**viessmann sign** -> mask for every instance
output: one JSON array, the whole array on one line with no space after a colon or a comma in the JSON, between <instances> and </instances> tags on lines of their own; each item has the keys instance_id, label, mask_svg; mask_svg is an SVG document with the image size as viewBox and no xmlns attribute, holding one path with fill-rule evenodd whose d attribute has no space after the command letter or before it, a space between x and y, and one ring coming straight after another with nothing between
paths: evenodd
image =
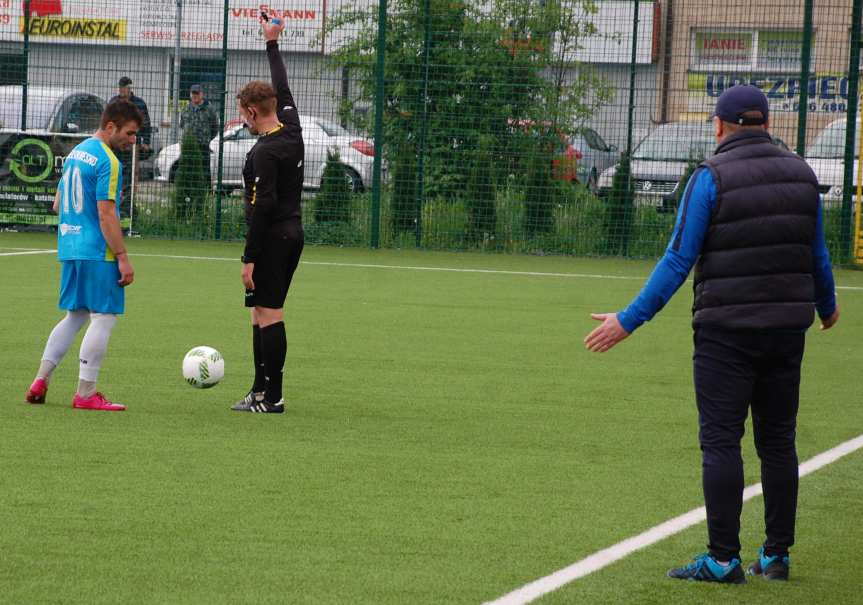
<instances>
[{"instance_id":1,"label":"viessmann sign","mask_svg":"<svg viewBox=\"0 0 863 605\"><path fill-rule=\"evenodd\" d=\"M31 0L29 22L26 27L33 42L109 45L129 45L174 48L177 0L126 0L108 3L94 3L90 0ZM321 43L315 40L324 25L324 0L288 0L273 6L240 0L230 0L228 8L228 48L234 50L260 50L259 15L262 10L287 22L288 26L279 45L285 50L304 52L321 51ZM181 44L188 48L222 49L223 37L224 0L184 0ZM0 41L22 41L25 29L24 1L20 0L0 0Z\"/></svg>"}]
</instances>

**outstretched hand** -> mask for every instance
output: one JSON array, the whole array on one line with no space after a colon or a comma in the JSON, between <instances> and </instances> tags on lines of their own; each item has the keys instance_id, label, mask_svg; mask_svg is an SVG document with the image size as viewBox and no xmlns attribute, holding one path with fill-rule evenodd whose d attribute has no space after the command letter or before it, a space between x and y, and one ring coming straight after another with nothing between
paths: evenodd
<instances>
[{"instance_id":1,"label":"outstretched hand","mask_svg":"<svg viewBox=\"0 0 863 605\"><path fill-rule=\"evenodd\" d=\"M836 308L832 315L821 320L820 330L827 330L837 323L839 319L839 307L837 303Z\"/></svg>"},{"instance_id":2,"label":"outstretched hand","mask_svg":"<svg viewBox=\"0 0 863 605\"><path fill-rule=\"evenodd\" d=\"M265 41L277 41L283 30L284 30L286 25L284 20L271 18L267 20L260 16L260 20L264 35Z\"/></svg>"},{"instance_id":3,"label":"outstretched hand","mask_svg":"<svg viewBox=\"0 0 863 605\"><path fill-rule=\"evenodd\" d=\"M592 319L603 322L602 324L589 333L584 340L585 345L587 349L593 352L606 352L618 343L628 337L630 333L621 326L616 313L605 313L601 314L591 314Z\"/></svg>"}]
</instances>

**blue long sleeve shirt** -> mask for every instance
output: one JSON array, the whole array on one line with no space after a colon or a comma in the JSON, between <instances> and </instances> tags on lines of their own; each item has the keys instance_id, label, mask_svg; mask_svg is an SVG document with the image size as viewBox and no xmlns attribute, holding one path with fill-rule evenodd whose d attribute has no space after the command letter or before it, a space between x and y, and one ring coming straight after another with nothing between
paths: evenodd
<instances>
[{"instance_id":1,"label":"blue long sleeve shirt","mask_svg":"<svg viewBox=\"0 0 863 605\"><path fill-rule=\"evenodd\" d=\"M670 243L645 285L633 301L622 311L618 313L618 319L625 330L630 333L655 316L665 305L684 282L700 254L717 200L716 187L712 173L706 167L700 167L693 174L687 185L677 216ZM829 254L825 241L821 203L819 199L815 239L812 244L816 296L815 303L819 317L826 318L833 314L836 308L835 289Z\"/></svg>"}]
</instances>

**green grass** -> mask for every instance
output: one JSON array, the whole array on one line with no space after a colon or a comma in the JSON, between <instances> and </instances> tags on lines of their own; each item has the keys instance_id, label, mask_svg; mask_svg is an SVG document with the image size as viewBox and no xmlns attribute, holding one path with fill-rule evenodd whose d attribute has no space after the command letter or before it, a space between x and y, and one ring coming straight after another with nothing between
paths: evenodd
<instances>
[{"instance_id":1,"label":"green grass","mask_svg":"<svg viewBox=\"0 0 863 605\"><path fill-rule=\"evenodd\" d=\"M239 244L130 240L137 281L127 292L127 313L115 328L99 387L130 409L121 415L71 410L78 342L55 374L45 407L21 403L49 332L61 314L56 308L58 265L53 255L0 257L4 333L0 361L0 601L12 603L481 603L702 504L696 415L692 391L688 285L652 323L607 355L591 355L580 342L592 325L588 312L621 309L637 291L652 263L620 260L307 248L287 305L286 415L273 417L230 413L227 408L250 385L250 333L239 277ZM793 582L785 586L753 582L741 587L691 585L665 579L665 569L704 549L705 529L701 524L545 597L548 603L666 603L725 602L846 603L859 596L863 452L857 452L803 480ZM810 332L804 371L798 443L801 461L863 432L859 359L863 290L842 290L843 318L833 332ZM215 347L226 357L226 378L218 387L201 391L185 386L179 371L184 352L201 343ZM633 280L381 269L314 263L376 264L615 275ZM760 498L744 506L743 548L751 558L761 540ZM0 254L16 247L51 248L51 236L0 233ZM746 484L759 480L749 431L745 440ZM837 271L839 285L862 287L863 273ZM220 257L228 261L173 259L145 254Z\"/></svg>"}]
</instances>

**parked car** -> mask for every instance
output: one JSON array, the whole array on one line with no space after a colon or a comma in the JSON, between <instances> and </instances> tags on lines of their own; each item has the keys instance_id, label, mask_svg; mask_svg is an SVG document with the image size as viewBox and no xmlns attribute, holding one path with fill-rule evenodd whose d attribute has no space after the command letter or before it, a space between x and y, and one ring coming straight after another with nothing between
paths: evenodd
<instances>
[{"instance_id":1,"label":"parked car","mask_svg":"<svg viewBox=\"0 0 863 605\"><path fill-rule=\"evenodd\" d=\"M0 212L21 215L45 215L51 207L65 156L78 144L97 130L105 103L101 98L81 90L53 87L28 86L25 129L21 129L21 117L23 102L23 91L21 85L0 86ZM29 221L40 222L32 217Z\"/></svg>"},{"instance_id":2,"label":"parked car","mask_svg":"<svg viewBox=\"0 0 863 605\"><path fill-rule=\"evenodd\" d=\"M607 144L603 138L593 129L582 126L570 140L570 146L576 151L577 175L579 182L584 183L593 193L597 192L599 176L608 168L618 162L620 154L616 146Z\"/></svg>"},{"instance_id":3,"label":"parked car","mask_svg":"<svg viewBox=\"0 0 863 605\"><path fill-rule=\"evenodd\" d=\"M90 135L98 129L105 102L98 96L79 90L56 87L28 86L26 130L36 132ZM23 87L16 85L0 86L0 127L3 131L20 130L23 93Z\"/></svg>"},{"instance_id":4,"label":"parked car","mask_svg":"<svg viewBox=\"0 0 863 605\"><path fill-rule=\"evenodd\" d=\"M834 121L827 125L815 139L806 151L806 160L815 173L819 183L819 190L823 197L824 206L828 207L840 204L843 196L844 164L847 122L846 117ZM856 192L856 185L859 174L859 154L861 131L861 122L857 121L854 148L854 184Z\"/></svg>"},{"instance_id":5,"label":"parked car","mask_svg":"<svg viewBox=\"0 0 863 605\"><path fill-rule=\"evenodd\" d=\"M549 136L548 140L553 145L551 162L552 166L552 179L561 180L573 183L578 182L578 162L583 155L573 145L566 134L557 128L553 136ZM508 123L510 135L514 135L519 132L530 137L537 137L550 135L551 123L539 123L528 119L516 120L510 119ZM509 163L509 172L515 173L524 171L523 158L520 154L510 153L507 155Z\"/></svg>"},{"instance_id":6,"label":"parked car","mask_svg":"<svg viewBox=\"0 0 863 605\"><path fill-rule=\"evenodd\" d=\"M716 147L716 141L713 124L709 122L679 122L661 125L648 134L633 151L631 169L636 205L648 205L668 209L673 209L677 196L677 189L690 161L707 159L713 155ZM601 174L598 185L601 196L609 192L617 166L616 164ZM779 138L773 137L773 143L787 150L787 145Z\"/></svg>"},{"instance_id":7,"label":"parked car","mask_svg":"<svg viewBox=\"0 0 863 605\"><path fill-rule=\"evenodd\" d=\"M344 166L351 190L355 192L362 191L371 184L374 146L369 140L351 134L339 125L324 119L302 114L300 119L305 147L304 189L319 189L327 157L327 150L338 151L341 162ZM229 189L243 187L242 170L246 156L257 139L242 123L232 122L227 126L223 136L223 187ZM156 181L173 182L179 165L180 147L179 143L165 147L156 158ZM215 187L217 180L219 138L215 137L210 143L211 178Z\"/></svg>"}]
</instances>

